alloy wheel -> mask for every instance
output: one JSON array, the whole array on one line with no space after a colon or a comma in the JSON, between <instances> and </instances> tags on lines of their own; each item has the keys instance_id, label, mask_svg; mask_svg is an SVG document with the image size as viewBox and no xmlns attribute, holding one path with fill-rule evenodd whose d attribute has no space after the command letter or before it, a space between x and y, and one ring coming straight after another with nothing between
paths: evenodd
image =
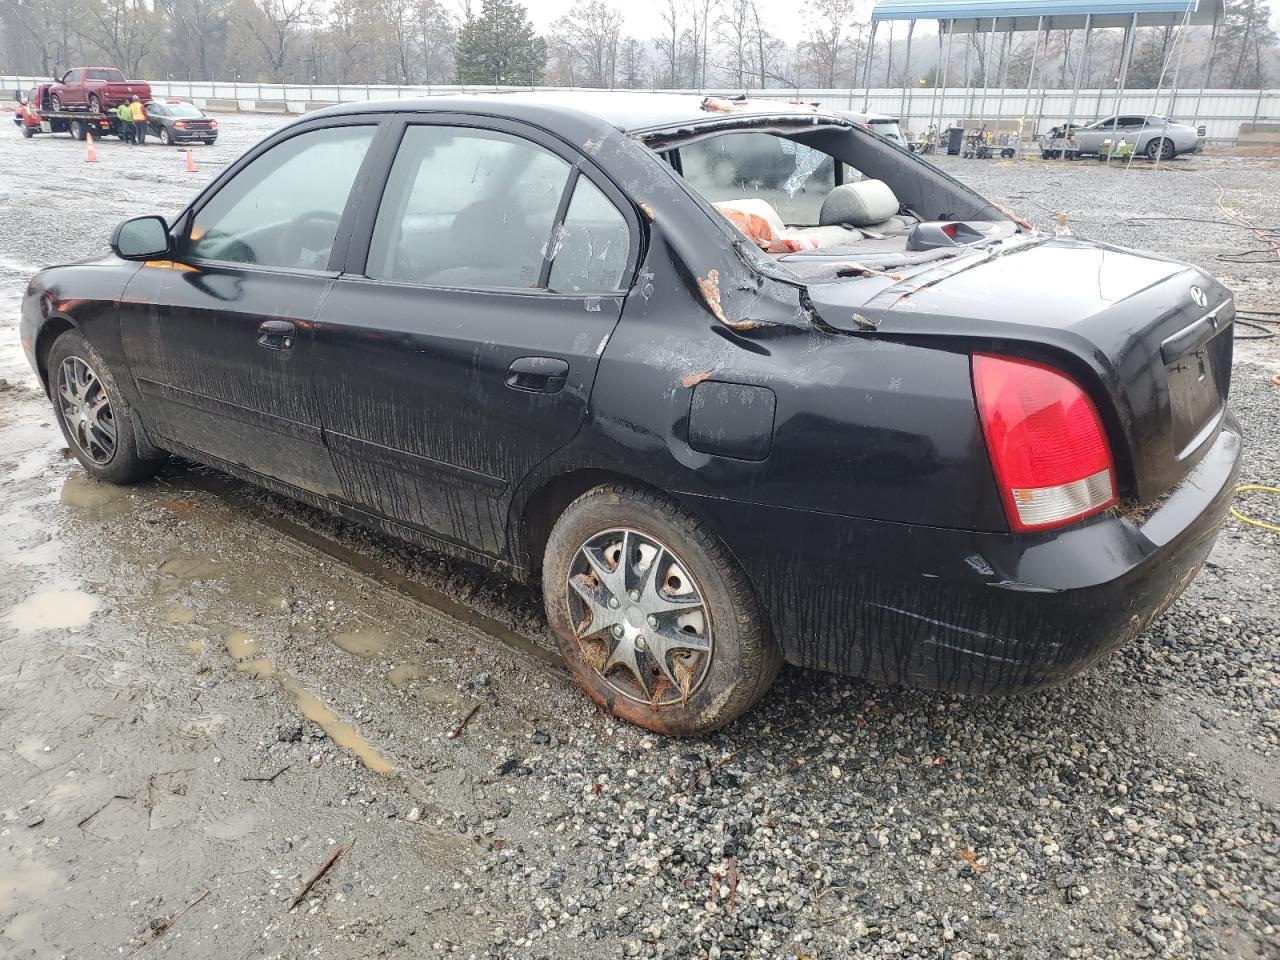
<instances>
[{"instance_id":1,"label":"alloy wheel","mask_svg":"<svg viewBox=\"0 0 1280 960\"><path fill-rule=\"evenodd\" d=\"M714 650L710 612L702 590L673 550L654 537L631 529L611 529L593 536L578 549L568 573L569 614L584 659L613 690L627 698L660 707L665 704L684 702L705 680Z\"/></svg>"},{"instance_id":2,"label":"alloy wheel","mask_svg":"<svg viewBox=\"0 0 1280 960\"><path fill-rule=\"evenodd\" d=\"M59 367L57 378L57 396L60 412L69 434L82 454L95 463L105 466L115 455L117 431L108 393L100 377L84 360L76 356L68 356Z\"/></svg>"}]
</instances>

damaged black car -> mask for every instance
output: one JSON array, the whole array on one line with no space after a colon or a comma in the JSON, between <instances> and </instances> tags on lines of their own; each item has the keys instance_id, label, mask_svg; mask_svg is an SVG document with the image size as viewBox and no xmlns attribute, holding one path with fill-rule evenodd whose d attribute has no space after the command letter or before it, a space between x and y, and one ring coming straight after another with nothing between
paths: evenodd
<instances>
[{"instance_id":1,"label":"damaged black car","mask_svg":"<svg viewBox=\"0 0 1280 960\"><path fill-rule=\"evenodd\" d=\"M933 167L851 121L804 104L670 95L530 93L344 105L310 114L272 134L227 168L172 222L142 216L117 227L108 258L39 272L23 301L22 338L73 453L94 477L123 484L147 478L174 453L412 541L542 585L548 620L574 678L608 711L663 734L697 734L734 720L763 696L783 662L895 683L987 695L1024 691L1063 681L1146 629L1188 584L1212 547L1238 471L1242 437L1228 407L1234 309L1229 292L1201 269L1151 254L1042 235Z\"/></svg>"}]
</instances>

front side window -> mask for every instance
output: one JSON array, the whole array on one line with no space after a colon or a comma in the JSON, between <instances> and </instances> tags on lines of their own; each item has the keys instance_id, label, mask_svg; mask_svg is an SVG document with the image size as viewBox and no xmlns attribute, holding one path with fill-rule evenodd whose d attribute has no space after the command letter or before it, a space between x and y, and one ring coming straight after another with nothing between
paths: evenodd
<instances>
[{"instance_id":1,"label":"front side window","mask_svg":"<svg viewBox=\"0 0 1280 960\"><path fill-rule=\"evenodd\" d=\"M681 146L679 152L682 176L709 201L718 202L746 199L766 200L788 225L816 225L824 198L834 188L834 162L830 155L791 140L771 134L752 132L732 132Z\"/></svg>"},{"instance_id":2,"label":"front side window","mask_svg":"<svg viewBox=\"0 0 1280 960\"><path fill-rule=\"evenodd\" d=\"M530 142L501 132L458 127L421 125L407 129L394 162L375 225L366 272L369 277L409 283L449 286L528 289L538 286L542 265L549 253L552 228L571 168L565 160Z\"/></svg>"},{"instance_id":3,"label":"front side window","mask_svg":"<svg viewBox=\"0 0 1280 960\"><path fill-rule=\"evenodd\" d=\"M299 134L272 147L235 175L194 217L186 252L193 258L274 267L321 270L327 267L336 233L354 183L377 127L372 125L331 127Z\"/></svg>"}]
</instances>

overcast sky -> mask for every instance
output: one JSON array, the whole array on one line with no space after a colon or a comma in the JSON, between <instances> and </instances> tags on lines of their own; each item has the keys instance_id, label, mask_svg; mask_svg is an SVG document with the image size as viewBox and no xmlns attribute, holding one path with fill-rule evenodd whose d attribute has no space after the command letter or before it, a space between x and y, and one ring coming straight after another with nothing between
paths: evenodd
<instances>
[{"instance_id":1,"label":"overcast sky","mask_svg":"<svg viewBox=\"0 0 1280 960\"><path fill-rule=\"evenodd\" d=\"M803 12L803 0L762 0L760 10L761 16L773 34L793 44L805 35ZM624 11L624 35L647 40L659 35L663 29L657 0L630 0L618 4ZM573 0L521 0L529 10L530 18L540 32L545 31L554 20L566 13L573 5ZM864 0L859 9L859 20L866 20L874 0Z\"/></svg>"}]
</instances>

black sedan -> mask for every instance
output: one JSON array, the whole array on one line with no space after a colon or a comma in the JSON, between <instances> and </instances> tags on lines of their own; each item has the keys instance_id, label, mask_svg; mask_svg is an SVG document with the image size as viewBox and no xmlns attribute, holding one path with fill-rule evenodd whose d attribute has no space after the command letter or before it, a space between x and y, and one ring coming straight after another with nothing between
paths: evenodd
<instances>
[{"instance_id":1,"label":"black sedan","mask_svg":"<svg viewBox=\"0 0 1280 960\"><path fill-rule=\"evenodd\" d=\"M156 137L162 145L193 143L213 144L218 134L218 121L208 116L199 108L188 102L177 100L150 101L145 104L149 135Z\"/></svg>"},{"instance_id":2,"label":"black sedan","mask_svg":"<svg viewBox=\"0 0 1280 960\"><path fill-rule=\"evenodd\" d=\"M1203 270L1150 254L1033 234L955 180L845 119L802 105L641 94L529 94L346 105L312 114L275 132L230 166L171 223L144 216L116 228L109 258L41 271L23 302L22 343L52 400L70 449L93 476L120 484L145 479L173 452L431 548L541 583L550 625L578 682L613 713L665 734L704 732L738 717L763 695L783 661L891 682L975 693L1017 692L1064 680L1147 628L1190 582L1212 546L1239 468L1241 433L1227 406L1234 312L1230 294Z\"/></svg>"}]
</instances>

